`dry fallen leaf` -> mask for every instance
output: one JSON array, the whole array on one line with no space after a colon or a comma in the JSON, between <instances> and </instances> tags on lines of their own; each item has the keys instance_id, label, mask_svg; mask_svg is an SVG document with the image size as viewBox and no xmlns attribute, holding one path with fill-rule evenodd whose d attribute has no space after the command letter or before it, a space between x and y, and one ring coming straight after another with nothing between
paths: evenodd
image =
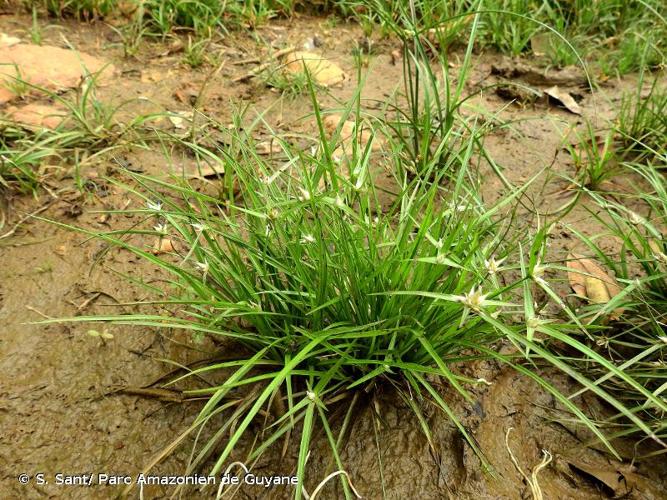
<instances>
[{"instance_id":1,"label":"dry fallen leaf","mask_svg":"<svg viewBox=\"0 0 667 500\"><path fill-rule=\"evenodd\" d=\"M566 109L574 114L581 115L582 113L582 109L572 96L568 93L564 91L559 89L557 85L543 91L550 97L560 102Z\"/></svg>"},{"instance_id":2,"label":"dry fallen leaf","mask_svg":"<svg viewBox=\"0 0 667 500\"><path fill-rule=\"evenodd\" d=\"M103 71L100 77L105 77L112 74L115 68L102 60L89 55L71 50L46 45L42 46L20 43L10 46L0 46L0 99L0 103L6 102L17 97L12 84L17 84L17 77L24 81L49 90L56 91L77 86L84 75L93 74ZM101 82L102 78L97 78L97 84Z\"/></svg>"},{"instance_id":3,"label":"dry fallen leaf","mask_svg":"<svg viewBox=\"0 0 667 500\"><path fill-rule=\"evenodd\" d=\"M622 291L616 279L611 276L595 261L577 254L572 253L567 256L567 267L572 270L568 272L568 279L571 286L575 293L579 296L587 298L592 302L598 304L605 304ZM617 319L623 311L620 307L613 312L612 319Z\"/></svg>"},{"instance_id":4,"label":"dry fallen leaf","mask_svg":"<svg viewBox=\"0 0 667 500\"><path fill-rule=\"evenodd\" d=\"M650 488L648 479L632 471L631 467L623 465L619 463L616 466L613 462L607 466L598 466L585 463L581 461L573 461L567 460L570 469L578 474L591 477L603 484L613 492L616 498L627 496L634 489L640 488L643 492Z\"/></svg>"},{"instance_id":5,"label":"dry fallen leaf","mask_svg":"<svg viewBox=\"0 0 667 500\"><path fill-rule=\"evenodd\" d=\"M343 83L346 79L346 75L338 65L313 52L301 51L296 51L288 54L285 59L285 68L287 72L294 74L304 73L307 70L310 74L316 83L326 87L334 86Z\"/></svg>"},{"instance_id":6,"label":"dry fallen leaf","mask_svg":"<svg viewBox=\"0 0 667 500\"><path fill-rule=\"evenodd\" d=\"M176 251L175 250L174 243L170 238L166 237L160 237L156 242L153 247L152 252L155 255L172 252Z\"/></svg>"}]
</instances>

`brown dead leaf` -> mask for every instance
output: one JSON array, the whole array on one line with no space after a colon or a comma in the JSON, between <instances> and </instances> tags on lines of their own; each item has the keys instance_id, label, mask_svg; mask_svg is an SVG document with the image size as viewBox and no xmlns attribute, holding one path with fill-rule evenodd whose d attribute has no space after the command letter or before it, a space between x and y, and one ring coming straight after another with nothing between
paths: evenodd
<instances>
[{"instance_id":1,"label":"brown dead leaf","mask_svg":"<svg viewBox=\"0 0 667 500\"><path fill-rule=\"evenodd\" d=\"M40 128L55 129L60 125L66 116L66 112L63 108L52 105L33 103L20 107L9 107L6 112L6 117L20 124Z\"/></svg>"},{"instance_id":2,"label":"brown dead leaf","mask_svg":"<svg viewBox=\"0 0 667 500\"><path fill-rule=\"evenodd\" d=\"M114 70L113 66L100 59L83 53L51 46L42 46L20 43L10 46L0 46L0 103L6 102L17 97L12 87L17 78L34 85L54 91L58 91L77 86L83 76L103 71L97 82L111 75Z\"/></svg>"},{"instance_id":3,"label":"brown dead leaf","mask_svg":"<svg viewBox=\"0 0 667 500\"><path fill-rule=\"evenodd\" d=\"M577 295L588 299L592 302L598 304L605 304L622 291L616 279L611 276L595 261L580 255L572 253L567 256L567 267L572 270L568 272L568 279L572 288ZM613 312L612 319L616 319L622 314L623 309L619 308Z\"/></svg>"},{"instance_id":4,"label":"brown dead leaf","mask_svg":"<svg viewBox=\"0 0 667 500\"><path fill-rule=\"evenodd\" d=\"M631 467L612 463L607 466L589 464L576 460L567 460L570 469L577 473L590 477L601 483L614 493L614 497L623 497L629 494L632 490L637 489L643 491L652 490L650 483L647 479L633 471Z\"/></svg>"},{"instance_id":5,"label":"brown dead leaf","mask_svg":"<svg viewBox=\"0 0 667 500\"><path fill-rule=\"evenodd\" d=\"M324 58L320 55L314 52L302 51L296 51L288 54L285 59L285 70L290 73L295 74L303 73L307 70L315 81L322 86L329 87L341 84L347 79L346 75L338 65Z\"/></svg>"},{"instance_id":6,"label":"brown dead leaf","mask_svg":"<svg viewBox=\"0 0 667 500\"><path fill-rule=\"evenodd\" d=\"M175 248L174 244L171 238L165 237L160 237L155 243L153 247L152 252L154 255L158 255L166 253L174 252Z\"/></svg>"},{"instance_id":7,"label":"brown dead leaf","mask_svg":"<svg viewBox=\"0 0 667 500\"><path fill-rule=\"evenodd\" d=\"M559 89L557 85L549 88L544 91L548 96L556 100L562 104L567 110L574 114L581 115L582 113L582 109L572 96L568 93L560 89Z\"/></svg>"}]
</instances>

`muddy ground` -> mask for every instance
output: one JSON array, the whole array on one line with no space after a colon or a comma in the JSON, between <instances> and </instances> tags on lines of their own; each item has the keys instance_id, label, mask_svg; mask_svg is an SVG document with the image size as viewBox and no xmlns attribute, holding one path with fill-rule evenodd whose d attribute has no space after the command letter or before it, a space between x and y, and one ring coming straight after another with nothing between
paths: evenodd
<instances>
[{"instance_id":1,"label":"muddy ground","mask_svg":"<svg viewBox=\"0 0 667 500\"><path fill-rule=\"evenodd\" d=\"M196 168L191 159L172 151L166 160L159 148L118 150L87 163L80 173L85 188L80 190L70 162L61 162L46 170L45 187L37 196L3 193L3 213L7 215L0 244L0 498L113 498L123 488L58 486L52 481L55 473L103 472L136 475L195 419L201 401L178 402L178 395L116 392L120 388L144 388L175 367L218 356L221 348L210 341L154 329L67 323L39 323L52 318L138 311L131 303L152 298L147 291L127 283L124 273L160 287L161 274L127 250L109 249L98 240L25 215L39 211L39 216L96 231L124 229L141 220L137 215L102 215L100 211L139 208L139 201L108 180L128 181L118 170L118 162L155 176ZM485 378L492 385L476 391L477 403L472 408L443 391L494 466L494 474L484 472L478 459L443 414L428 414L440 451L433 455L414 417L388 392L379 396L383 424L377 439L373 416L374 401L363 401L343 458L354 485L365 498L382 498L383 490L387 498L529 499L532 492L511 458L530 476L547 449L554 461L537 475L545 499L667 498L667 467L663 459L633 460L634 450L630 443L618 443L625 462L616 461L601 449L584 446L589 436L557 411L554 399L514 372L486 363L464 368L470 376ZM235 33L209 47L225 64L208 84L202 111L223 123L231 122L233 106L248 105L260 112L272 106L265 119L282 134L316 135L308 95L285 99L257 78L238 83L232 80L256 67L245 60L265 58L269 47L300 46L316 37L321 52L354 76L353 51L363 37L359 27L340 23L333 27L326 19L300 18L291 22L277 21L252 33ZM191 110L190 95L196 95L213 68L192 69L181 63L182 53L170 51L174 40L144 42L136 58L125 58L116 33L106 24L44 21L44 44L73 47L113 63L117 72L98 92L105 103L132 99L123 109L123 116ZM564 129L581 123L581 117L547 100L517 104L489 89L473 99L463 113L513 123L486 136L485 146L511 182L521 184L547 166L551 167L529 190L530 199L544 214L559 208L572 193L562 175L573 175L573 162L562 146ZM560 85L577 97L585 115L601 125L613 117L623 90L632 89L636 79L608 80L593 94L582 84L580 72ZM401 47L385 39L373 44L363 98L382 101L394 94L403 70L392 53ZM497 68L517 64L495 54L478 54L465 90L470 93L503 79ZM161 475L182 473L188 463L192 442L188 441L151 470ZM295 442L285 458L267 457L253 469L264 474L292 473L298 446ZM319 96L322 108L333 108L353 95L356 84L353 78ZM0 17L0 31L25 39L31 18L5 14ZM598 232L582 201L565 220L587 235ZM290 488L266 490L246 488L238 493L241 498L289 498ZM565 225L552 241L552 255L561 257L575 245ZM481 188L490 203L503 193L499 179L488 171ZM313 453L310 490L325 474L326 462ZM602 416L610 411L599 402L585 397L581 402L590 414ZM145 489L143 498L166 498L173 489ZM215 497L210 490L183 493L183 498ZM86 334L92 327L114 336L106 340ZM341 491L328 486L321 498L337 498ZM32 475L43 472L50 484L38 485ZM200 180L203 189L216 189L216 179ZM21 472L32 476L28 486L17 482ZM555 382L567 392L569 381L554 376ZM620 178L616 187L621 189L631 180ZM509 450L504 439L511 426ZM451 65L460 64L454 51Z\"/></svg>"}]
</instances>

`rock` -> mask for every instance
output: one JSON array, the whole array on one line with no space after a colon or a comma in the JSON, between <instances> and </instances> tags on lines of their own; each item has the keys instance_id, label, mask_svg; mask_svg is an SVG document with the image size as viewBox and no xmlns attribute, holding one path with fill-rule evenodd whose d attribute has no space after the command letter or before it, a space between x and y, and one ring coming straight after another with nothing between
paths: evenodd
<instances>
[{"instance_id":1,"label":"rock","mask_svg":"<svg viewBox=\"0 0 667 500\"><path fill-rule=\"evenodd\" d=\"M302 51L295 51L287 55L285 59L285 70L290 73L295 74L303 73L307 71L312 77L315 82L325 87L335 86L341 84L347 79L346 75L338 65L324 58L320 55L314 52Z\"/></svg>"},{"instance_id":2,"label":"rock","mask_svg":"<svg viewBox=\"0 0 667 500\"><path fill-rule=\"evenodd\" d=\"M9 107L6 112L6 117L22 125L26 125L30 127L53 129L57 128L62 122L67 115L63 108L48 104L31 103L21 107Z\"/></svg>"},{"instance_id":3,"label":"rock","mask_svg":"<svg viewBox=\"0 0 667 500\"><path fill-rule=\"evenodd\" d=\"M50 46L42 46L21 43L9 46L0 46L0 104L11 100L17 97L16 86L18 78L28 83L54 91L76 87L84 76L88 74L95 74L103 70L101 77L106 77L114 73L114 67L95 57L67 49ZM27 90L30 94L33 90L27 86Z\"/></svg>"}]
</instances>

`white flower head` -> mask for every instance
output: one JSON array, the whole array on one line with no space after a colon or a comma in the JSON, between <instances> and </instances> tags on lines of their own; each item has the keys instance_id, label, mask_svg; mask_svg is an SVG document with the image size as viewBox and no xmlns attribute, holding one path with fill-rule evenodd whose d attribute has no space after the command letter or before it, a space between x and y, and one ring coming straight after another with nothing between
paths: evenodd
<instances>
[{"instance_id":1,"label":"white flower head","mask_svg":"<svg viewBox=\"0 0 667 500\"><path fill-rule=\"evenodd\" d=\"M541 325L542 324L542 320L538 317L534 316L527 318L526 324L529 329L534 330L538 329Z\"/></svg>"},{"instance_id":2,"label":"white flower head","mask_svg":"<svg viewBox=\"0 0 667 500\"><path fill-rule=\"evenodd\" d=\"M158 201L154 202L149 200L146 204L147 208L152 211L159 212L161 211L162 207L162 205L160 201Z\"/></svg>"},{"instance_id":3,"label":"white flower head","mask_svg":"<svg viewBox=\"0 0 667 500\"><path fill-rule=\"evenodd\" d=\"M201 223L192 223L191 226L196 232L202 232L208 228L203 224Z\"/></svg>"},{"instance_id":4,"label":"white flower head","mask_svg":"<svg viewBox=\"0 0 667 500\"><path fill-rule=\"evenodd\" d=\"M457 212L463 212L467 210L468 209L468 205L464 203L458 203L454 200L451 200L448 205L449 210Z\"/></svg>"},{"instance_id":5,"label":"white flower head","mask_svg":"<svg viewBox=\"0 0 667 500\"><path fill-rule=\"evenodd\" d=\"M302 244L307 244L314 243L317 241L316 240L314 236L310 234L303 234L301 239L300 242Z\"/></svg>"},{"instance_id":6,"label":"white flower head","mask_svg":"<svg viewBox=\"0 0 667 500\"><path fill-rule=\"evenodd\" d=\"M477 290L475 286L473 286L470 292L462 296L458 297L458 300L463 303L464 306L474 311L478 311L486 305L486 298L488 294L483 294L481 288Z\"/></svg>"},{"instance_id":7,"label":"white flower head","mask_svg":"<svg viewBox=\"0 0 667 500\"><path fill-rule=\"evenodd\" d=\"M337 194L334 202L335 206L341 209L345 208L346 206L342 197L340 194Z\"/></svg>"},{"instance_id":8,"label":"white flower head","mask_svg":"<svg viewBox=\"0 0 667 500\"><path fill-rule=\"evenodd\" d=\"M168 229L168 225L165 223L161 223L153 227L154 231L162 235L167 235L169 231Z\"/></svg>"},{"instance_id":9,"label":"white flower head","mask_svg":"<svg viewBox=\"0 0 667 500\"><path fill-rule=\"evenodd\" d=\"M645 220L639 215L633 211L629 210L628 209L629 214L629 218L632 223L636 225L645 225Z\"/></svg>"},{"instance_id":10,"label":"white flower head","mask_svg":"<svg viewBox=\"0 0 667 500\"><path fill-rule=\"evenodd\" d=\"M271 220L277 220L280 216L280 211L278 208L274 207L268 211L267 217Z\"/></svg>"},{"instance_id":11,"label":"white flower head","mask_svg":"<svg viewBox=\"0 0 667 500\"><path fill-rule=\"evenodd\" d=\"M309 400L314 401L315 401L316 397L316 396L315 392L311 391L306 391L306 395Z\"/></svg>"},{"instance_id":12,"label":"white flower head","mask_svg":"<svg viewBox=\"0 0 667 500\"><path fill-rule=\"evenodd\" d=\"M299 190L300 190L302 194L301 195L299 198L300 201L308 201L311 199L311 195L309 191L300 187L299 186Z\"/></svg>"},{"instance_id":13,"label":"white flower head","mask_svg":"<svg viewBox=\"0 0 667 500\"><path fill-rule=\"evenodd\" d=\"M501 265L506 259L506 257L497 261L493 255L490 260L485 260L484 263L486 269L490 275L494 275L502 270Z\"/></svg>"},{"instance_id":14,"label":"white flower head","mask_svg":"<svg viewBox=\"0 0 667 500\"><path fill-rule=\"evenodd\" d=\"M196 268L202 272L202 278L205 282L210 268L208 261L205 259L203 260L205 261L201 262L196 261L194 264Z\"/></svg>"},{"instance_id":15,"label":"white flower head","mask_svg":"<svg viewBox=\"0 0 667 500\"><path fill-rule=\"evenodd\" d=\"M601 336L596 339L596 343L598 346L608 348L609 346L609 338L605 336Z\"/></svg>"},{"instance_id":16,"label":"white flower head","mask_svg":"<svg viewBox=\"0 0 667 500\"><path fill-rule=\"evenodd\" d=\"M542 265L540 260L539 259L531 271L531 275L534 280L539 282L546 283L544 279L543 278L546 267Z\"/></svg>"}]
</instances>

